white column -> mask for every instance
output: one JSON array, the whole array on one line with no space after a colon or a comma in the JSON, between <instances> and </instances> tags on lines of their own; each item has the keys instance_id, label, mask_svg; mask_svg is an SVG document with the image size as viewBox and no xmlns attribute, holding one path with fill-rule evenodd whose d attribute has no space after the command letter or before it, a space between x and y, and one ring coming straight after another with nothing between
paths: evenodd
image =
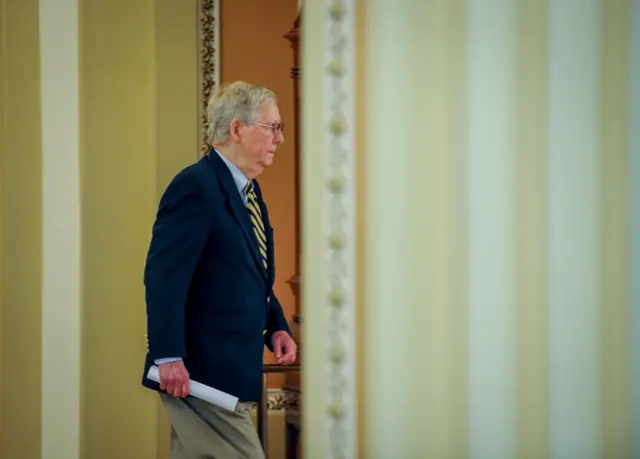
<instances>
[{"instance_id":1,"label":"white column","mask_svg":"<svg viewBox=\"0 0 640 459\"><path fill-rule=\"evenodd\" d=\"M428 447L428 432L422 432L420 418L424 418L429 376L424 355L428 338L428 285L432 282L423 273L429 253L425 238L429 218L421 198L426 197L427 152L416 138L416 132L432 131L423 115L427 108L426 91L417 90L429 86L430 68L427 51L421 48L427 28L422 22L427 13L427 2L406 2L399 7L386 0L368 1L365 19L366 66L364 70L367 79L365 101L367 145L364 157L366 200L365 264L366 352L366 399L371 401L367 408L366 431L368 444L363 456L374 458L401 457L424 457Z\"/></svg>"},{"instance_id":2,"label":"white column","mask_svg":"<svg viewBox=\"0 0 640 459\"><path fill-rule=\"evenodd\" d=\"M469 436L470 457L474 459L508 459L514 456L517 427L516 422L516 375L515 358L517 347L515 332L517 307L516 294L516 249L515 232L517 196L515 179L517 154L516 143L517 103L517 4L510 0L471 0L469 19L469 72L470 76L469 127L469 296Z\"/></svg>"},{"instance_id":3,"label":"white column","mask_svg":"<svg viewBox=\"0 0 640 459\"><path fill-rule=\"evenodd\" d=\"M356 335L355 310L357 298L355 273L356 237L355 231L356 209L355 148L356 126L355 116L356 90L355 86L356 68L356 2L352 0L337 2L325 0L308 4L303 15L303 55L312 59L305 59L303 85L303 115L304 123L303 148L306 160L302 162L303 206L305 210L302 233L304 327L303 361L305 366L303 416L306 455L311 458L356 458L356 375Z\"/></svg>"},{"instance_id":4,"label":"white column","mask_svg":"<svg viewBox=\"0 0 640 459\"><path fill-rule=\"evenodd\" d=\"M418 49L407 46L415 38L415 43L421 43L417 20L424 15L417 2L397 8L390 2L371 1L367 8L366 23L367 52L365 73L367 77L366 96L367 149L365 162L366 204L365 263L367 271L365 285L365 302L368 316L365 333L367 346L367 400L371 400L367 422L370 448L364 453L376 458L393 457L419 457L424 450L424 437L418 435L418 415L424 407L417 388L427 377L422 360L415 354L425 347L420 345L427 312L425 297L417 293L429 282L424 278L421 285L418 273L426 256L425 247L419 243L427 217L417 199L425 183L418 177L424 169L424 159L418 159L420 147L411 133L425 128L415 107L422 105L423 96L410 90L420 86L417 80L428 81L427 55ZM397 381L401 381L400 390L393 389ZM415 355L415 366L411 365L410 355Z\"/></svg>"},{"instance_id":5,"label":"white column","mask_svg":"<svg viewBox=\"0 0 640 459\"><path fill-rule=\"evenodd\" d=\"M364 458L459 458L466 449L466 439L459 435L466 430L466 376L466 238L466 188L467 146L464 141L467 109L463 87L466 81L464 18L467 12L461 2L390 2L386 0L371 0L364 7L364 65L361 76L364 90L360 121L364 126L364 144L360 145L365 193L360 199L364 206L364 246L363 298L364 410Z\"/></svg>"},{"instance_id":6,"label":"white column","mask_svg":"<svg viewBox=\"0 0 640 459\"><path fill-rule=\"evenodd\" d=\"M78 0L40 0L41 97L42 101L43 209L42 222L43 228L42 353L42 459L80 459L80 402L81 398L80 375L81 354L80 331L80 246L81 240L80 229L79 108L78 47Z\"/></svg>"},{"instance_id":7,"label":"white column","mask_svg":"<svg viewBox=\"0 0 640 459\"><path fill-rule=\"evenodd\" d=\"M601 39L600 0L551 1L549 29L549 172L549 315L551 456L555 459L599 459L602 451L600 376L601 347L599 343L601 262L599 226L600 222L599 143L599 52Z\"/></svg>"},{"instance_id":8,"label":"white column","mask_svg":"<svg viewBox=\"0 0 640 459\"><path fill-rule=\"evenodd\" d=\"M631 39L630 94L630 129L629 150L630 154L629 183L630 223L629 234L631 239L630 244L630 289L629 302L631 311L629 324L631 328L632 382L633 417L634 459L640 459L640 0L633 0L633 9Z\"/></svg>"}]
</instances>

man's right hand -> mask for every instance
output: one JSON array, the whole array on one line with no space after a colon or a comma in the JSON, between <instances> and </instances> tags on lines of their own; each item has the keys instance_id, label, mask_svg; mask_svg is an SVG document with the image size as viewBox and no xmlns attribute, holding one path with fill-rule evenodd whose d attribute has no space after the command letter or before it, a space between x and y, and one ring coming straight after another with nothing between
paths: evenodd
<instances>
[{"instance_id":1,"label":"man's right hand","mask_svg":"<svg viewBox=\"0 0 640 459\"><path fill-rule=\"evenodd\" d=\"M189 395L190 391L189 374L184 365L184 361L177 361L159 364L160 389L165 391L170 395L183 398Z\"/></svg>"}]
</instances>

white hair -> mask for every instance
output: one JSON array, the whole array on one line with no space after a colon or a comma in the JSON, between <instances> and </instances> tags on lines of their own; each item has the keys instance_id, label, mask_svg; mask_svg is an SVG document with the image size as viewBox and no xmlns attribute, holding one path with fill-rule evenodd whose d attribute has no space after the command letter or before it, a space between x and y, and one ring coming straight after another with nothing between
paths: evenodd
<instances>
[{"instance_id":1,"label":"white hair","mask_svg":"<svg viewBox=\"0 0 640 459\"><path fill-rule=\"evenodd\" d=\"M208 104L207 113L208 122L207 137L210 145L226 142L228 137L230 124L233 119L237 119L248 122L257 122L259 118L259 107L266 103L277 103L277 99L274 93L266 88L241 81L238 81L224 86L215 94L211 98Z\"/></svg>"}]
</instances>

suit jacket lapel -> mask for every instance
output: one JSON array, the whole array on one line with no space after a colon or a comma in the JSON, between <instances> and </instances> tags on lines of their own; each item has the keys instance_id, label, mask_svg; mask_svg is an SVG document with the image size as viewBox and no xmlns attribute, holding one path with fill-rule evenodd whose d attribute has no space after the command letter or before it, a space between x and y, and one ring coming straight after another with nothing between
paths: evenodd
<instances>
[{"instance_id":1,"label":"suit jacket lapel","mask_svg":"<svg viewBox=\"0 0 640 459\"><path fill-rule=\"evenodd\" d=\"M228 168L215 152L209 154L210 162L213 165L227 195L231 206L232 214L241 228L246 241L249 245L254 259L260 272L267 280L267 275L263 266L258 249L258 243L251 223L249 218L248 211L242 199L231 174Z\"/></svg>"}]
</instances>

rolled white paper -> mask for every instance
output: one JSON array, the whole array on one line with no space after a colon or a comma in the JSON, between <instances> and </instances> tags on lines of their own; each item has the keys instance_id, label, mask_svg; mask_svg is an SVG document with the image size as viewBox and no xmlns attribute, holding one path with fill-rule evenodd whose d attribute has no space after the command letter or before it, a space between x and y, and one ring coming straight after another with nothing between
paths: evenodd
<instances>
[{"instance_id":1,"label":"rolled white paper","mask_svg":"<svg viewBox=\"0 0 640 459\"><path fill-rule=\"evenodd\" d=\"M190 395L215 405L234 412L238 402L238 398L229 394L205 385L194 380L190 379ZM147 374L147 378L157 383L160 383L159 370L157 366L153 364L150 368Z\"/></svg>"}]
</instances>

